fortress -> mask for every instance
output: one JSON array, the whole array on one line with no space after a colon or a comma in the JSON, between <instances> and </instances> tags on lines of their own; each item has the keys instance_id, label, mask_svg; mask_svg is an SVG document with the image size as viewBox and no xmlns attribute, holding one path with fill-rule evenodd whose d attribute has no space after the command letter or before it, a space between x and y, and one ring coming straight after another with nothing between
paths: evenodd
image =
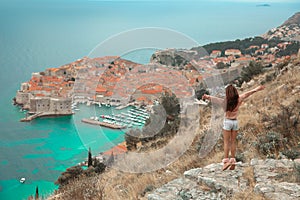
<instances>
[{"instance_id":1,"label":"fortress","mask_svg":"<svg viewBox=\"0 0 300 200\"><path fill-rule=\"evenodd\" d=\"M25 91L19 90L17 93L15 100L15 104L22 105L23 109L27 109L29 114L39 114L35 117L48 116L70 115L73 114L71 107L72 103L72 102L71 98L65 98L43 97L36 97L32 95L32 94Z\"/></svg>"}]
</instances>

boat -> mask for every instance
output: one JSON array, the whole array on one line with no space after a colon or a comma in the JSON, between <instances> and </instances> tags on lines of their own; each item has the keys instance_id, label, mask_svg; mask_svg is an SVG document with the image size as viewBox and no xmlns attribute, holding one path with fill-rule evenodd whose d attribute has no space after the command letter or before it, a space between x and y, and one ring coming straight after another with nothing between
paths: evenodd
<instances>
[{"instance_id":1,"label":"boat","mask_svg":"<svg viewBox=\"0 0 300 200\"><path fill-rule=\"evenodd\" d=\"M108 119L104 119L103 122L108 123L110 121Z\"/></svg>"},{"instance_id":2,"label":"boat","mask_svg":"<svg viewBox=\"0 0 300 200\"><path fill-rule=\"evenodd\" d=\"M24 183L26 180L24 177L20 179L20 183Z\"/></svg>"}]
</instances>

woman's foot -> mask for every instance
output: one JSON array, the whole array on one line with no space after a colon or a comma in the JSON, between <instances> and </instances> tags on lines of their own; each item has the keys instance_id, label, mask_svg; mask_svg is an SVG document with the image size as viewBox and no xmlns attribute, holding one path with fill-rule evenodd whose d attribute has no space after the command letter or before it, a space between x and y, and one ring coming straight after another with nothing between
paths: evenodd
<instances>
[{"instance_id":1,"label":"woman's foot","mask_svg":"<svg viewBox=\"0 0 300 200\"><path fill-rule=\"evenodd\" d=\"M229 162L230 164L230 168L228 169L233 170L235 169L236 162L236 159L235 158L231 158Z\"/></svg>"},{"instance_id":2,"label":"woman's foot","mask_svg":"<svg viewBox=\"0 0 300 200\"><path fill-rule=\"evenodd\" d=\"M222 161L223 165L222 171L226 170L227 169L231 166L230 160L228 158L224 158Z\"/></svg>"}]
</instances>

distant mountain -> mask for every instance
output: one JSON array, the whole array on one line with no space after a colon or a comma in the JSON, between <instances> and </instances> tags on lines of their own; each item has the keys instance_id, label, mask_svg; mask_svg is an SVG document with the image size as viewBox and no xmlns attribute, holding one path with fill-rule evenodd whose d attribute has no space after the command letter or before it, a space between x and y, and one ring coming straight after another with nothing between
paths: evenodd
<instances>
[{"instance_id":1,"label":"distant mountain","mask_svg":"<svg viewBox=\"0 0 300 200\"><path fill-rule=\"evenodd\" d=\"M288 41L300 41L300 12L297 12L286 21L280 26L276 28L274 28L270 30L266 33L262 35L263 38L268 39L278 39Z\"/></svg>"}]
</instances>

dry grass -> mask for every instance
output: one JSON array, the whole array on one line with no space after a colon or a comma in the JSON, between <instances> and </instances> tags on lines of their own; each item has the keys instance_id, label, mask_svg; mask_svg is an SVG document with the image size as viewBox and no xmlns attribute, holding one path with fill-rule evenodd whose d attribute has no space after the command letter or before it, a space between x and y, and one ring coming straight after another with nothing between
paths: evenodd
<instances>
[{"instance_id":1,"label":"dry grass","mask_svg":"<svg viewBox=\"0 0 300 200\"><path fill-rule=\"evenodd\" d=\"M152 188L157 188L166 183L176 178L182 176L183 172L190 169L204 166L211 163L219 162L222 157L222 153L218 152L213 154L212 157L202 160L199 157L198 152L194 146L190 146L192 147L186 152L177 160L166 167L162 169L152 172L141 174L135 174L120 172L113 169L109 170L109 172L104 175L107 180L105 188L105 194L109 194L103 199L144 199L147 189Z\"/></svg>"}]
</instances>

